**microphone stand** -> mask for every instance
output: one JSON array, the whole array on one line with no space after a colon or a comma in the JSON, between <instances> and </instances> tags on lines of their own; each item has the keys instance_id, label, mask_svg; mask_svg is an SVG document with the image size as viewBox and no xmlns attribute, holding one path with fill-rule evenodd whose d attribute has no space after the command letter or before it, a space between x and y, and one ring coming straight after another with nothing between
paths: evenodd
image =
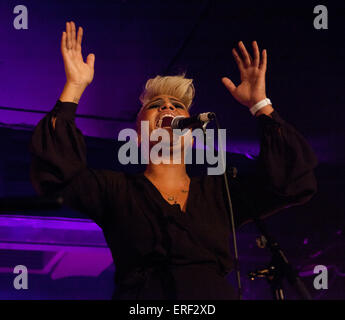
<instances>
[{"instance_id":1,"label":"microphone stand","mask_svg":"<svg viewBox=\"0 0 345 320\"><path fill-rule=\"evenodd\" d=\"M298 275L297 271L292 267L283 251L276 240L268 233L265 225L262 220L256 219L254 221L262 235L257 241L258 246L261 248L268 248L272 254L272 259L268 267L264 269L251 272L248 275L251 280L258 278L266 278L271 287L272 294L274 300L285 300L285 297L283 287L283 281L285 277L291 286L292 285L302 300L312 300L311 296L304 284Z\"/></svg>"},{"instance_id":2,"label":"microphone stand","mask_svg":"<svg viewBox=\"0 0 345 320\"><path fill-rule=\"evenodd\" d=\"M256 278L265 277L270 285L274 300L283 300L285 299L283 287L283 281L285 277L291 285L292 285L303 300L312 300L311 296L298 274L289 262L286 256L275 239L268 233L262 220L256 219L254 221L262 235L258 243L261 248L267 247L272 252L272 259L269 267L262 270L258 270L249 273L249 277L253 280ZM242 292L237 244L234 216L227 173L226 169L223 173L229 209L229 217L231 224L233 240L235 264L235 268L238 287L238 291L239 299L242 300ZM204 140L206 145L206 126L210 120L214 119L218 130L221 128L215 113L208 113L209 121L204 122L202 126L204 134ZM223 155L223 150L220 150L222 163L226 165ZM237 168L232 168L233 177L235 177L237 173ZM222 146L221 136L220 138L220 146Z\"/></svg>"},{"instance_id":3,"label":"microphone stand","mask_svg":"<svg viewBox=\"0 0 345 320\"><path fill-rule=\"evenodd\" d=\"M238 290L238 294L239 300L242 300L242 290L240 274L240 269L238 252L237 243L236 232L235 228L234 215L231 198L228 178L226 169L223 174L225 185L229 210L229 218L231 225L231 229L233 242L234 252L234 268L236 273L236 277ZM215 113L210 113L209 120L215 120L217 128L217 130L220 130L220 126L217 117ZM226 163L223 154L221 137L219 135L219 143L221 150L217 151L221 153L221 160L224 166L226 166ZM209 121L206 121L202 127L204 134L204 140L206 144L206 126ZM237 173L237 169L233 167L232 173L235 178Z\"/></svg>"}]
</instances>

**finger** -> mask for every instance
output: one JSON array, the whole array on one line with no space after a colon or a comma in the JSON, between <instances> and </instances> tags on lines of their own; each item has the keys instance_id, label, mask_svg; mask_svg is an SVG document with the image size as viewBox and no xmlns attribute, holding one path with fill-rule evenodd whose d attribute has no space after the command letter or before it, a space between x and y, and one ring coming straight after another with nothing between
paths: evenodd
<instances>
[{"instance_id":1,"label":"finger","mask_svg":"<svg viewBox=\"0 0 345 320\"><path fill-rule=\"evenodd\" d=\"M72 47L71 36L71 27L69 22L66 22L66 26L67 40L67 48L69 51Z\"/></svg>"},{"instance_id":2,"label":"finger","mask_svg":"<svg viewBox=\"0 0 345 320\"><path fill-rule=\"evenodd\" d=\"M267 51L265 48L262 52L261 61L259 68L260 69L264 71L266 71L267 67Z\"/></svg>"},{"instance_id":3,"label":"finger","mask_svg":"<svg viewBox=\"0 0 345 320\"><path fill-rule=\"evenodd\" d=\"M258 45L256 41L253 41L252 45L253 47L253 54L254 58L253 63L255 67L259 67L260 61L260 53Z\"/></svg>"},{"instance_id":4,"label":"finger","mask_svg":"<svg viewBox=\"0 0 345 320\"><path fill-rule=\"evenodd\" d=\"M242 41L240 41L239 44L239 48L241 52L243 58L244 66L250 66L251 64L251 60L252 60Z\"/></svg>"},{"instance_id":5,"label":"finger","mask_svg":"<svg viewBox=\"0 0 345 320\"><path fill-rule=\"evenodd\" d=\"M63 55L66 53L67 49L67 35L65 31L62 33L61 42L61 51Z\"/></svg>"},{"instance_id":6,"label":"finger","mask_svg":"<svg viewBox=\"0 0 345 320\"><path fill-rule=\"evenodd\" d=\"M74 22L72 20L71 24L71 28L72 44L72 49L75 50L77 49L76 32L76 27Z\"/></svg>"},{"instance_id":7,"label":"finger","mask_svg":"<svg viewBox=\"0 0 345 320\"><path fill-rule=\"evenodd\" d=\"M78 51L81 51L81 46L83 34L83 30L82 27L79 27L78 31L77 40L77 47Z\"/></svg>"},{"instance_id":8,"label":"finger","mask_svg":"<svg viewBox=\"0 0 345 320\"><path fill-rule=\"evenodd\" d=\"M235 48L233 48L232 51L234 58L240 70L244 69L242 68L244 67L243 62L240 56Z\"/></svg>"},{"instance_id":9,"label":"finger","mask_svg":"<svg viewBox=\"0 0 345 320\"><path fill-rule=\"evenodd\" d=\"M230 92L232 95L235 92L236 88L235 84L228 78L223 76L222 81L225 86Z\"/></svg>"},{"instance_id":10,"label":"finger","mask_svg":"<svg viewBox=\"0 0 345 320\"><path fill-rule=\"evenodd\" d=\"M94 54L90 54L87 56L87 60L86 62L90 67L94 68L95 59L95 55Z\"/></svg>"}]
</instances>

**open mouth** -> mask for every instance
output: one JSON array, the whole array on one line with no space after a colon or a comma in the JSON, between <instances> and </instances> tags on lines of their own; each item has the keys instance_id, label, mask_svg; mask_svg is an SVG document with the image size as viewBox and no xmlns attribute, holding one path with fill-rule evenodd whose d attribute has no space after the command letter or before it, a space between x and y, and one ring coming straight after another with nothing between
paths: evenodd
<instances>
[{"instance_id":1,"label":"open mouth","mask_svg":"<svg viewBox=\"0 0 345 320\"><path fill-rule=\"evenodd\" d=\"M171 128L172 119L173 121L174 117L171 115L165 115L157 121L156 126L156 127L161 128Z\"/></svg>"}]
</instances>

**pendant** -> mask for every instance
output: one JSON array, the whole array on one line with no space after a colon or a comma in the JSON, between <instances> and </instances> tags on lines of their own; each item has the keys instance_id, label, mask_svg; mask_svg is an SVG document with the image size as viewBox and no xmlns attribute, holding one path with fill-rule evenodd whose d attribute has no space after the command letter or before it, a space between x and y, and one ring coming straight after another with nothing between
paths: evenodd
<instances>
[{"instance_id":1,"label":"pendant","mask_svg":"<svg viewBox=\"0 0 345 320\"><path fill-rule=\"evenodd\" d=\"M176 199L172 196L169 196L168 199L168 201L174 201Z\"/></svg>"}]
</instances>

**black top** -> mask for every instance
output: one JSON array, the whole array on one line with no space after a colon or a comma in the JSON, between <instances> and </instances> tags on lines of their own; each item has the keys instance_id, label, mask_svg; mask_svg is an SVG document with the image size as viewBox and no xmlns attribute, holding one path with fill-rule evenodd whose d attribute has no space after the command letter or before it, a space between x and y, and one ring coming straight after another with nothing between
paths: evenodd
<instances>
[{"instance_id":1,"label":"black top","mask_svg":"<svg viewBox=\"0 0 345 320\"><path fill-rule=\"evenodd\" d=\"M85 142L81 132L75 125L75 112L78 104L57 102L53 110L39 122L34 131L30 148L33 158L31 172L32 182L38 193L46 195L61 194L64 198L67 205L85 214L92 219L102 228L116 266L115 280L116 286L115 299L231 299L236 297L233 290L228 284L225 277L232 269L232 258L229 240L231 233L223 176L208 176L192 177L187 203L186 213L181 212L179 205L169 204L151 182L142 174L128 174L106 170L93 170L87 166ZM255 175L247 177L241 175L241 169L236 179L229 175L229 181L234 213L237 227L252 218L266 216L284 207L308 201L317 189L313 169L316 165L316 157L308 144L301 135L274 112L271 118L262 114L258 118L261 135L261 149L259 157L259 165ZM52 117L57 117L54 131L51 121Z\"/></svg>"}]
</instances>

